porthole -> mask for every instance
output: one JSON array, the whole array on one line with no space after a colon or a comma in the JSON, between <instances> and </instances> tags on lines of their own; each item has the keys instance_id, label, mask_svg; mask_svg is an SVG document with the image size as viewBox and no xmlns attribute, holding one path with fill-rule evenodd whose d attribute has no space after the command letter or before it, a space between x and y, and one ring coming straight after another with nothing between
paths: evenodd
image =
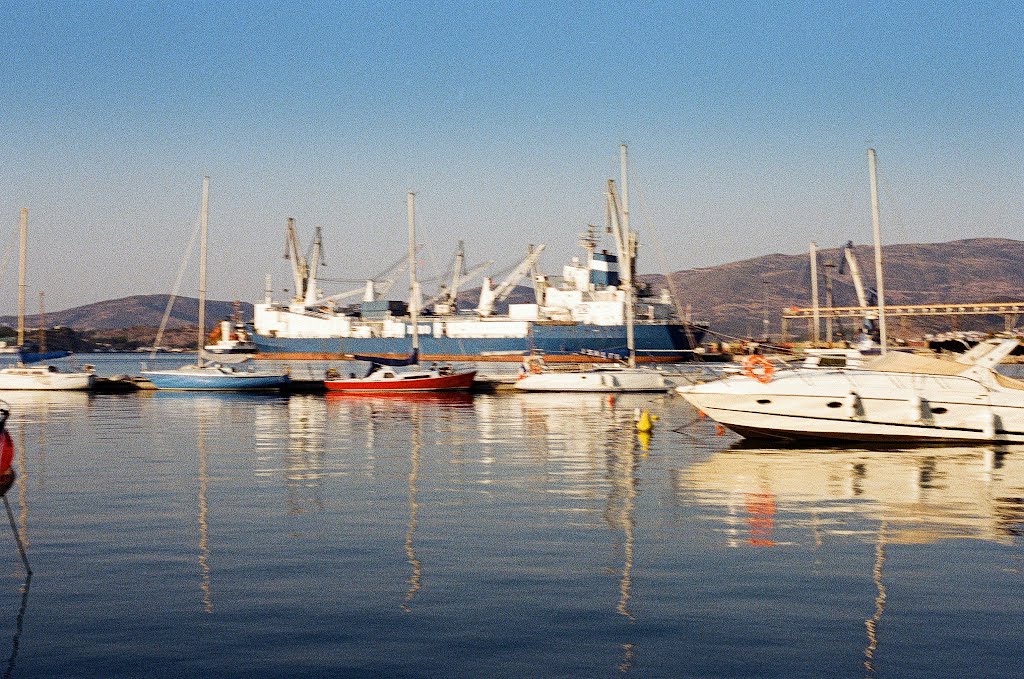
<instances>
[{"instance_id":1,"label":"porthole","mask_svg":"<svg viewBox=\"0 0 1024 679\"><path fill-rule=\"evenodd\" d=\"M930 409L933 414L944 414L948 412L947 408L943 407L935 407Z\"/></svg>"},{"instance_id":2,"label":"porthole","mask_svg":"<svg viewBox=\"0 0 1024 679\"><path fill-rule=\"evenodd\" d=\"M756 402L759 404L766 405L764 404L769 404L772 402L768 399L758 399Z\"/></svg>"},{"instance_id":3,"label":"porthole","mask_svg":"<svg viewBox=\"0 0 1024 679\"><path fill-rule=\"evenodd\" d=\"M842 402L836 401L832 401L825 404L830 408L838 408L842 406Z\"/></svg>"}]
</instances>

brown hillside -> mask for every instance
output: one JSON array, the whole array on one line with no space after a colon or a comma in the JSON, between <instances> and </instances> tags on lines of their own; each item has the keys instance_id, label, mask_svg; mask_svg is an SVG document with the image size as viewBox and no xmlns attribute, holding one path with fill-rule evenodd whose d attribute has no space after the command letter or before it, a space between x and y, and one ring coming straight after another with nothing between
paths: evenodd
<instances>
[{"instance_id":1,"label":"brown hillside","mask_svg":"<svg viewBox=\"0 0 1024 679\"><path fill-rule=\"evenodd\" d=\"M108 300L56 312L48 312L45 319L48 326L63 326L78 330L107 330L137 327L159 327L169 295L139 295L112 300ZM195 327L198 322L198 300L194 298L177 297L168 324L168 328L187 326ZM206 310L206 325L210 328L221 319L229 317L232 313L233 307L231 302L208 300ZM252 305L244 302L241 306L243 318L252 319ZM0 317L0 324L13 325L18 321L15 316ZM33 328L38 324L38 315L26 316L26 325Z\"/></svg>"},{"instance_id":2,"label":"brown hillside","mask_svg":"<svg viewBox=\"0 0 1024 679\"><path fill-rule=\"evenodd\" d=\"M985 238L930 244L889 245L883 247L887 303L916 304L944 302L1024 301L1024 241ZM710 320L715 331L734 336L760 336L763 316L767 313L770 334L779 334L781 309L793 306L811 306L809 256L773 254L766 256L714 267L672 272L673 286L684 306L691 305L695 319ZM834 279L834 302L837 307L858 304L849 271ZM855 249L866 287L874 287L873 247L859 246ZM837 249L819 250L819 292L821 304L825 303L824 263L837 261L842 252ZM915 331L950 328L948 318L916 322ZM985 319L965 320L961 327L973 327ZM661 276L650 278L655 288L663 285Z\"/></svg>"}]
</instances>

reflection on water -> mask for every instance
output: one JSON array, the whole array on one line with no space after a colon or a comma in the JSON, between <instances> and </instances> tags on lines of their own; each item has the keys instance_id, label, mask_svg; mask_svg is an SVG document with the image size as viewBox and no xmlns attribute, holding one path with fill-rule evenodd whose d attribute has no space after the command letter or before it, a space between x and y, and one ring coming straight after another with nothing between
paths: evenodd
<instances>
[{"instance_id":1,"label":"reflection on water","mask_svg":"<svg viewBox=\"0 0 1024 679\"><path fill-rule=\"evenodd\" d=\"M717 453L705 461L675 471L674 482L678 497L726 509L723 519L735 546L737 537L745 533L748 545L771 547L779 530L802 527L801 520L783 517L782 504L802 515L813 510L832 518L815 523L814 529L838 533L847 530L843 517L852 513L888 524L889 543L922 543L951 538L977 538L1009 544L1020 534L1024 513L1024 449L1014 455L1006 450L978 447L923 448L903 450L836 450L739 447Z\"/></svg>"},{"instance_id":2,"label":"reflection on water","mask_svg":"<svg viewBox=\"0 0 1024 679\"><path fill-rule=\"evenodd\" d=\"M159 393L143 397L99 396L76 402L50 398L16 410L11 424L22 452L15 524L27 539L36 573L32 612L0 618L0 630L32 640L18 652L18 668L28 676L138 676L140 667L173 667L179 675L362 676L794 676L964 676L958 658L973 655L991 676L1008 676L1024 657L1024 634L1014 624L1024 592L1018 570L1024 502L1024 453L1011 449L955 448L894 451L757 448L716 449L722 438L697 439L672 432L695 417L687 405L669 396L402 394L261 396ZM644 407L661 417L652 436L637 436L633 409ZM970 638L988 645L962 649Z\"/></svg>"},{"instance_id":3,"label":"reflection on water","mask_svg":"<svg viewBox=\"0 0 1024 679\"><path fill-rule=\"evenodd\" d=\"M212 584L212 573L210 565L209 529L208 513L209 509L207 497L208 485L208 470L209 456L206 444L206 430L204 414L204 409L199 408L199 423L197 447L198 453L198 508L197 517L199 534L198 547L198 561L200 568L200 588L202 592L203 609L205 613L213 613Z\"/></svg>"},{"instance_id":4,"label":"reflection on water","mask_svg":"<svg viewBox=\"0 0 1024 679\"><path fill-rule=\"evenodd\" d=\"M885 550L887 525L884 521L879 528L875 553L875 561L872 571L872 578L877 591L874 614L865 623L868 639L868 644L864 652L865 657L864 666L868 672L875 672L874 663L875 652L878 647L878 637L877 632L878 626L885 609L886 597L886 592L882 577L885 560Z\"/></svg>"},{"instance_id":5,"label":"reflection on water","mask_svg":"<svg viewBox=\"0 0 1024 679\"><path fill-rule=\"evenodd\" d=\"M419 507L417 500L417 485L419 474L420 458L422 442L421 420L418 413L414 413L413 417L412 442L410 453L410 467L408 477L408 504L409 516L408 525L405 536L405 550L408 561L412 569L409 577L407 590L402 605L402 610L406 613L411 612L411 604L421 587L422 575L422 564L415 552L414 539L417 527L417 522Z\"/></svg>"},{"instance_id":6,"label":"reflection on water","mask_svg":"<svg viewBox=\"0 0 1024 679\"><path fill-rule=\"evenodd\" d=\"M880 642L879 630L889 596L882 576L890 545L912 546L933 544L941 540L974 539L1010 546L1018 544L1024 513L1024 452L987 447L955 447L896 450L868 450L763 448L741 444L688 467L675 469L672 477L677 501L718 509L712 520L718 522L729 546L778 547L799 548L802 533L809 529L814 550L822 549L825 535L840 539L855 537L874 545L871 580L875 589L872 614L864 620L867 639L863 654L863 670L875 675ZM899 583L905 592L908 583Z\"/></svg>"}]
</instances>

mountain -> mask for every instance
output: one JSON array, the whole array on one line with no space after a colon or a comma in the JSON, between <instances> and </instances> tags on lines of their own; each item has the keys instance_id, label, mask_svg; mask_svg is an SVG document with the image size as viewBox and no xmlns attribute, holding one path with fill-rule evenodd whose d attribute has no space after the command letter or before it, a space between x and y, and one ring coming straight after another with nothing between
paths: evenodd
<instances>
[{"instance_id":1,"label":"mountain","mask_svg":"<svg viewBox=\"0 0 1024 679\"><path fill-rule=\"evenodd\" d=\"M1024 301L1024 242L1010 239L980 238L932 244L904 244L883 246L886 304L962 303ZM772 255L711 267L679 271L671 274L672 288L683 308L690 306L694 320L709 320L715 332L738 337L760 336L764 317L768 317L770 334L777 336L780 331L780 314L785 307L811 307L809 255ZM850 273L846 271L843 275L834 275L834 306L854 306L858 305ZM901 321L909 335L927 330L949 330L952 324L948 318L934 317ZM874 255L872 246L858 246L854 249L866 288L874 288ZM825 263L838 263L842 253L839 248L818 250L819 304L825 305ZM959 324L964 329L999 323L994 329L1001 329L1002 320L989 317L961 317ZM656 291L665 285L663 276L646 276ZM844 321L847 333L853 329L849 321ZM795 323L793 331L803 332Z\"/></svg>"},{"instance_id":2,"label":"mountain","mask_svg":"<svg viewBox=\"0 0 1024 679\"><path fill-rule=\"evenodd\" d=\"M96 330L111 330L138 327L159 327L170 295L140 295L98 302L58 312L46 312L45 321L48 327L61 326L68 327L77 331ZM168 329L197 325L199 305L197 298L177 297L168 321ZM210 330L221 319L230 317L233 311L233 302L207 300L206 324ZM252 319L252 304L241 303L242 318ZM0 320L0 325L16 326L17 316L2 316ZM26 327L36 327L39 323L39 315L26 315Z\"/></svg>"}]
</instances>

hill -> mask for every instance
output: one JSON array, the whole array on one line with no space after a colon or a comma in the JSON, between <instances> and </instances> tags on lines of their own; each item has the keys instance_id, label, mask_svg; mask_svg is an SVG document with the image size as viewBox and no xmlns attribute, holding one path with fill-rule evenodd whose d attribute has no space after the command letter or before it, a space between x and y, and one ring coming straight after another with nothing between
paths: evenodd
<instances>
[{"instance_id":1,"label":"hill","mask_svg":"<svg viewBox=\"0 0 1024 679\"><path fill-rule=\"evenodd\" d=\"M159 327L170 295L140 295L98 302L62 311L47 313L45 319L47 327L62 326L79 331L124 329L135 327ZM199 299L186 297L177 297L168 321L168 328L195 327L198 321ZM229 317L233 311L233 302L207 300L206 324L210 330L219 320ZM241 303L242 317L252 319L252 304ZM26 315L26 327L36 327L39 323L39 315ZM1 316L0 324L14 326L17 322L16 316Z\"/></svg>"},{"instance_id":2,"label":"hill","mask_svg":"<svg viewBox=\"0 0 1024 679\"><path fill-rule=\"evenodd\" d=\"M883 250L887 304L1021 301L1024 297L1024 242L1009 239L982 238L930 244L884 245ZM780 310L794 306L807 307L811 305L809 255L772 254L767 256L711 267L679 271L671 274L672 288L684 308L690 306L694 319L709 320L714 331L734 336L761 336L762 319L768 317L770 335L780 333ZM834 306L857 306L852 279L847 272L834 277ZM866 288L874 287L873 247L859 245L855 250ZM950 329L950 320L937 318L916 320L897 327L912 335L931 329ZM825 304L825 262L839 262L840 249L823 249L819 251L819 296L821 305ZM1001 324L1001 319L964 317L961 321L962 328ZM645 276L656 289L664 286L664 276Z\"/></svg>"}]
</instances>

